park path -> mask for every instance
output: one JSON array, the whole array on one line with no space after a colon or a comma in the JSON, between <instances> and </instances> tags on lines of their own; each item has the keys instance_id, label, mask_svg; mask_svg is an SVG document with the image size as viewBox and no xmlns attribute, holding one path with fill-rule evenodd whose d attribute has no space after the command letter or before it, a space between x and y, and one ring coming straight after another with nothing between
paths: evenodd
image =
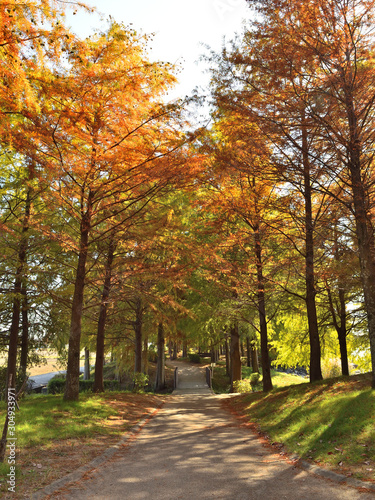
<instances>
[{"instance_id":1,"label":"park path","mask_svg":"<svg viewBox=\"0 0 375 500\"><path fill-rule=\"evenodd\" d=\"M366 500L375 498L374 493L363 492L311 474L282 459L261 445L257 437L249 430L239 426L237 422L221 405L224 395L214 395L206 386L203 370L179 363L180 382L177 390L155 417L146 424L133 441L124 446L114 458L89 473L78 483L53 494L53 499L86 499L165 500L174 499L191 500L202 499L251 500Z\"/></svg>"}]
</instances>

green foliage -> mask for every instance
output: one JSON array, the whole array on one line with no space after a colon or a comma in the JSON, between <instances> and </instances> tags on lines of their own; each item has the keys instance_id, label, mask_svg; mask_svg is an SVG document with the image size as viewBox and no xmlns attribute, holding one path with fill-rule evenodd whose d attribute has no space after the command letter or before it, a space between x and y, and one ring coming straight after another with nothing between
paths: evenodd
<instances>
[{"instance_id":1,"label":"green foliage","mask_svg":"<svg viewBox=\"0 0 375 500\"><path fill-rule=\"evenodd\" d=\"M60 394L64 392L66 380L63 378L52 378L48 383L48 392L51 394ZM94 383L94 380L79 380L79 391L82 392L92 391ZM119 381L113 380L104 380L104 389L113 391L115 390L119 390L120 386Z\"/></svg>"},{"instance_id":2,"label":"green foliage","mask_svg":"<svg viewBox=\"0 0 375 500\"><path fill-rule=\"evenodd\" d=\"M250 380L248 379L244 379L242 380L238 380L233 383L234 392L241 393L246 393L251 392L252 388L250 384Z\"/></svg>"},{"instance_id":3,"label":"green foliage","mask_svg":"<svg viewBox=\"0 0 375 500\"><path fill-rule=\"evenodd\" d=\"M194 353L189 353L188 355L190 362L195 363L201 363L201 359L199 355L200 354Z\"/></svg>"},{"instance_id":4,"label":"green foliage","mask_svg":"<svg viewBox=\"0 0 375 500\"><path fill-rule=\"evenodd\" d=\"M256 385L258 385L260 378L260 374L258 373L252 373L250 376L250 384L252 389L254 389Z\"/></svg>"},{"instance_id":5,"label":"green foliage","mask_svg":"<svg viewBox=\"0 0 375 500\"><path fill-rule=\"evenodd\" d=\"M133 379L134 385L133 392L135 392L140 393L145 391L145 389L149 382L149 378L148 374L140 373L139 372L134 374Z\"/></svg>"},{"instance_id":6,"label":"green foliage","mask_svg":"<svg viewBox=\"0 0 375 500\"><path fill-rule=\"evenodd\" d=\"M341 363L339 359L335 358L331 358L327 359L323 359L321 364L322 368L322 374L324 379L329 378L337 377L341 376L342 372L341 367Z\"/></svg>"}]
</instances>

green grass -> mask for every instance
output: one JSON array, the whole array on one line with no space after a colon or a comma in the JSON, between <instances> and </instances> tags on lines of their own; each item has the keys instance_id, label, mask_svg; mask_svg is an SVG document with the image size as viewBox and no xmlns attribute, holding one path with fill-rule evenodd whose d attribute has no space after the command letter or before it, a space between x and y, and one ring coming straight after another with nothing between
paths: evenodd
<instances>
[{"instance_id":1,"label":"green grass","mask_svg":"<svg viewBox=\"0 0 375 500\"><path fill-rule=\"evenodd\" d=\"M89 436L96 431L105 432L99 423L110 415L116 415L117 411L103 403L105 396L81 393L79 402L64 402L61 395L30 396L20 401L21 411L16 413L16 423L17 445L21 447L30 447L56 440ZM0 407L2 416L0 423L2 429L6 404L2 403Z\"/></svg>"},{"instance_id":2,"label":"green grass","mask_svg":"<svg viewBox=\"0 0 375 500\"><path fill-rule=\"evenodd\" d=\"M272 441L284 444L289 452L296 453L300 456L327 465L344 469L347 467L352 468L357 476L375 479L375 427L374 423L375 405L375 391L370 389L369 376L361 376L332 379L317 383L296 385L274 390L270 394L256 393L236 397L232 404L239 406L251 422L258 423L262 431L267 433Z\"/></svg>"},{"instance_id":3,"label":"green grass","mask_svg":"<svg viewBox=\"0 0 375 500\"><path fill-rule=\"evenodd\" d=\"M295 385L308 382L308 379L299 376L276 371L272 369L271 372L272 381L274 388L279 388L291 385ZM214 375L212 381L213 389L215 393L225 393L229 392L230 386L230 381L225 372L225 366L217 364L214 369ZM242 379L249 379L252 372L251 368L242 365ZM262 381L260 378L260 383L254 388L258 391L262 391Z\"/></svg>"}]
</instances>

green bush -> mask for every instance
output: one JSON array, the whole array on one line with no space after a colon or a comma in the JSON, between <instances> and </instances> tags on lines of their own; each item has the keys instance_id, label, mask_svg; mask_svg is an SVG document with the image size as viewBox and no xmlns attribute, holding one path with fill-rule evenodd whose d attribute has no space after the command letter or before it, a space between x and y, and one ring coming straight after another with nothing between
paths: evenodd
<instances>
[{"instance_id":1,"label":"green bush","mask_svg":"<svg viewBox=\"0 0 375 500\"><path fill-rule=\"evenodd\" d=\"M324 379L329 378L337 377L341 376L342 373L341 368L341 364L340 360L336 358L332 359L324 359L322 362L322 374Z\"/></svg>"},{"instance_id":2,"label":"green bush","mask_svg":"<svg viewBox=\"0 0 375 500\"><path fill-rule=\"evenodd\" d=\"M141 373L137 372L139 373L134 373L133 379L134 385L133 391L138 393L139 392L144 392L145 388L148 384L149 380L149 376L147 374Z\"/></svg>"},{"instance_id":3,"label":"green bush","mask_svg":"<svg viewBox=\"0 0 375 500\"><path fill-rule=\"evenodd\" d=\"M52 378L48 383L48 393L53 394L63 393L65 388L66 378ZM94 380L79 380L79 391L82 392L92 391L94 383ZM113 380L104 380L104 389L114 391L120 389L119 381Z\"/></svg>"},{"instance_id":4,"label":"green bush","mask_svg":"<svg viewBox=\"0 0 375 500\"><path fill-rule=\"evenodd\" d=\"M242 393L246 393L251 392L252 389L250 384L250 380L248 379L242 379L244 380L240 380L234 381L233 386L235 392Z\"/></svg>"},{"instance_id":5,"label":"green bush","mask_svg":"<svg viewBox=\"0 0 375 500\"><path fill-rule=\"evenodd\" d=\"M190 362L197 363L201 363L201 359L199 355L200 354L194 353L189 353L188 355Z\"/></svg>"},{"instance_id":6,"label":"green bush","mask_svg":"<svg viewBox=\"0 0 375 500\"><path fill-rule=\"evenodd\" d=\"M49 380L47 387L48 389L48 393L52 394L56 394L61 393L64 391L66 379L65 378L53 377L53 378Z\"/></svg>"},{"instance_id":7,"label":"green bush","mask_svg":"<svg viewBox=\"0 0 375 500\"><path fill-rule=\"evenodd\" d=\"M249 382L251 386L252 389L254 389L256 385L258 385L260 377L260 374L256 372L255 372L251 374Z\"/></svg>"}]
</instances>

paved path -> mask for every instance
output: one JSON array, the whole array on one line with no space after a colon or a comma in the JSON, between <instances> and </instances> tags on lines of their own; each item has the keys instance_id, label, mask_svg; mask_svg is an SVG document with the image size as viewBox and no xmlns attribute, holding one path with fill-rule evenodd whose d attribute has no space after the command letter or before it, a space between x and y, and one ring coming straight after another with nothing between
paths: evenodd
<instances>
[{"instance_id":1,"label":"paved path","mask_svg":"<svg viewBox=\"0 0 375 500\"><path fill-rule=\"evenodd\" d=\"M221 405L223 398L229 396L208 394L208 387L198 387L201 374L195 370L190 371L192 378L198 380L193 382L194 388L181 386L190 385L184 378L187 370L181 370L179 388L171 399L128 445L124 446L112 460L94 470L78 483L60 493L53 494L54 499L84 499L167 500L177 499L188 500L205 499L245 500L369 500L375 498L374 493L363 492L317 477L290 464L261 445L257 437L249 430L240 426ZM195 394L188 393L193 389Z\"/></svg>"},{"instance_id":2,"label":"paved path","mask_svg":"<svg viewBox=\"0 0 375 500\"><path fill-rule=\"evenodd\" d=\"M173 393L174 395L183 394L213 394L212 390L208 386L206 380L206 376L205 369L198 366L191 365L180 361L175 361L168 363L170 367L171 366L178 367L178 383L177 387Z\"/></svg>"}]
</instances>

